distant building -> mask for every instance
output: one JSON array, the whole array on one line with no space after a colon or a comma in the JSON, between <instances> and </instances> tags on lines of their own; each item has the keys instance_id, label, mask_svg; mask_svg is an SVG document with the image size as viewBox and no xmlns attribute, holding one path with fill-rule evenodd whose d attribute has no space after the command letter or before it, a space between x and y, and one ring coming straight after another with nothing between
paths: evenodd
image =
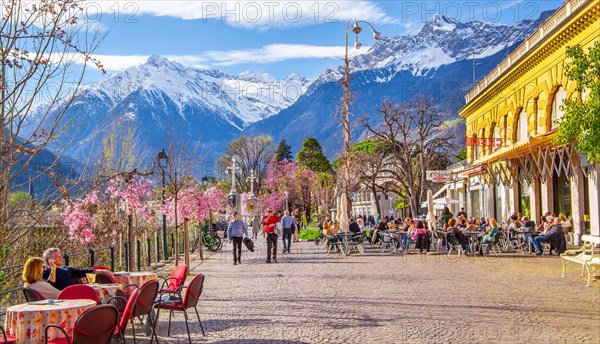
<instances>
[{"instance_id":1,"label":"distant building","mask_svg":"<svg viewBox=\"0 0 600 344\"><path fill-rule=\"evenodd\" d=\"M568 0L556 12L476 86L466 97L466 104L459 113L466 120L467 150L467 165L457 167L454 171L459 177L457 181L446 186L450 194L467 200L467 212L471 215L491 217L502 220L517 212L528 215L537 222L545 212L564 213L571 216L577 243L581 234L587 231L600 236L600 165L588 165L586 157L578 154L572 146L556 146L551 142L557 131L556 122L564 114L560 107L565 99L580 97L585 100L588 95L576 93L574 83L569 81L564 73L566 61L565 54L566 47L581 44L585 50L600 39L600 1Z\"/></svg>"}]
</instances>

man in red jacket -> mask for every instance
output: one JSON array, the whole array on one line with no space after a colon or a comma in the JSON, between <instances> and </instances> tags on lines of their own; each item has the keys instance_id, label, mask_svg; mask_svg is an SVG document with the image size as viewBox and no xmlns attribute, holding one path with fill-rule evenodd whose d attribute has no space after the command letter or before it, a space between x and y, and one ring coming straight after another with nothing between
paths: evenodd
<instances>
[{"instance_id":1,"label":"man in red jacket","mask_svg":"<svg viewBox=\"0 0 600 344\"><path fill-rule=\"evenodd\" d=\"M274 209L271 207L269 207L267 216L263 220L264 231L267 237L267 258L266 263L271 263L271 255L273 258L273 262L277 262L276 258L277 248L278 235L276 227L277 223L282 220L274 214Z\"/></svg>"}]
</instances>

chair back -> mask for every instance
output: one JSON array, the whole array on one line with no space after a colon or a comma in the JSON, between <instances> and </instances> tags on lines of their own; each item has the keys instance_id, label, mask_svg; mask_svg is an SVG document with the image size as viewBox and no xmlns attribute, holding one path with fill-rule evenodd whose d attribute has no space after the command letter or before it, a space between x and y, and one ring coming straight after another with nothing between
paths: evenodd
<instances>
[{"instance_id":1,"label":"chair back","mask_svg":"<svg viewBox=\"0 0 600 344\"><path fill-rule=\"evenodd\" d=\"M119 321L119 332L122 332L126 330L127 324L130 319L133 319L133 312L134 304L137 299L137 297L139 293L139 289L135 288L133 288L133 292L131 293L123 310L121 317Z\"/></svg>"},{"instance_id":2,"label":"chair back","mask_svg":"<svg viewBox=\"0 0 600 344\"><path fill-rule=\"evenodd\" d=\"M184 285L188 272L186 264L181 264L174 268L169 277L168 285L165 290L171 291L175 291L179 288Z\"/></svg>"},{"instance_id":3,"label":"chair back","mask_svg":"<svg viewBox=\"0 0 600 344\"><path fill-rule=\"evenodd\" d=\"M67 287L60 292L57 299L67 300L82 299L89 299L94 301L98 304L100 303L96 292L93 288L88 285L81 284L72 285Z\"/></svg>"},{"instance_id":4,"label":"chair back","mask_svg":"<svg viewBox=\"0 0 600 344\"><path fill-rule=\"evenodd\" d=\"M494 245L498 244L499 243L502 236L502 233L498 232L496 234L495 232L494 241Z\"/></svg>"},{"instance_id":5,"label":"chair back","mask_svg":"<svg viewBox=\"0 0 600 344\"><path fill-rule=\"evenodd\" d=\"M25 298L27 302L32 302L37 301L44 300L46 299L42 294L35 290L31 288L25 287L23 287L23 291Z\"/></svg>"},{"instance_id":6,"label":"chair back","mask_svg":"<svg viewBox=\"0 0 600 344\"><path fill-rule=\"evenodd\" d=\"M134 302L131 309L131 314L135 317L148 314L154 305L154 303L158 293L159 283L155 280L151 280L143 284L139 289Z\"/></svg>"},{"instance_id":7,"label":"chair back","mask_svg":"<svg viewBox=\"0 0 600 344\"><path fill-rule=\"evenodd\" d=\"M119 320L119 313L116 307L112 305L100 305L87 310L80 315L75 325L73 333L73 339L72 343L99 344L107 344L111 343L112 337Z\"/></svg>"},{"instance_id":8,"label":"chair back","mask_svg":"<svg viewBox=\"0 0 600 344\"><path fill-rule=\"evenodd\" d=\"M447 238L449 243L453 246L459 246L460 244L457 239L455 235L456 234L449 233L451 234L447 234Z\"/></svg>"},{"instance_id":9,"label":"chair back","mask_svg":"<svg viewBox=\"0 0 600 344\"><path fill-rule=\"evenodd\" d=\"M205 277L203 274L197 274L191 281L186 290L185 296L183 301L183 305L184 309L188 309L188 308L196 306L201 295L203 290L203 285Z\"/></svg>"},{"instance_id":10,"label":"chair back","mask_svg":"<svg viewBox=\"0 0 600 344\"><path fill-rule=\"evenodd\" d=\"M98 270L96 274L96 283L101 284L114 284L118 282L116 280L110 271L102 270Z\"/></svg>"},{"instance_id":11,"label":"chair back","mask_svg":"<svg viewBox=\"0 0 600 344\"><path fill-rule=\"evenodd\" d=\"M104 270L111 271L108 267L102 266L94 266L90 269L95 270Z\"/></svg>"}]
</instances>

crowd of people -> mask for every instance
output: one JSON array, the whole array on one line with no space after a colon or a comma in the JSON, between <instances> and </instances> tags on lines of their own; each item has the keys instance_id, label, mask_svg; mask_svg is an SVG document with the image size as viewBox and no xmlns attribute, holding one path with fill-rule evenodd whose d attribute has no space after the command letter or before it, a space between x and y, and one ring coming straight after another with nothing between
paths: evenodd
<instances>
[{"instance_id":1,"label":"crowd of people","mask_svg":"<svg viewBox=\"0 0 600 344\"><path fill-rule=\"evenodd\" d=\"M478 218L468 217L463 207L455 217L446 206L433 223L428 223L424 216L403 219L384 216L359 216L355 219L350 220L349 230L357 235L365 233L365 237L370 243L375 244L383 239L384 234L390 236L396 244L391 253L406 252L410 243L420 252L429 251L433 241L437 241L438 246L448 249L455 245L460 246L465 255L473 254L472 247L476 248L476 253L481 255L488 254L491 248L499 243L500 238L503 238L516 248L523 248L531 245L529 250L532 254L541 255L544 249L543 244L547 243L560 255L566 248L565 235L572 231L572 227L566 215L547 213L537 223L526 216L516 213L500 223L495 219L483 217ZM336 242L341 239L336 235L340 227L338 221L327 218L319 225L327 244ZM365 220L370 225L365 227Z\"/></svg>"}]
</instances>

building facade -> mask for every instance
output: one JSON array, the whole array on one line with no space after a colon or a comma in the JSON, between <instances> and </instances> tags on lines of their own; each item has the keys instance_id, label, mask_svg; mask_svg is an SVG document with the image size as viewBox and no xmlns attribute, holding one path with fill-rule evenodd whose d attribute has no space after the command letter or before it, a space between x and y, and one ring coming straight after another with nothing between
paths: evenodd
<instances>
[{"instance_id":1,"label":"building facade","mask_svg":"<svg viewBox=\"0 0 600 344\"><path fill-rule=\"evenodd\" d=\"M364 190L365 191L356 192L352 194L352 215L377 216L378 214L376 204L372 192ZM385 194L382 192L377 192L377 199L379 202L382 216L388 215L396 218L401 215L399 210L393 207L397 197L394 193L389 193Z\"/></svg>"},{"instance_id":2,"label":"building facade","mask_svg":"<svg viewBox=\"0 0 600 344\"><path fill-rule=\"evenodd\" d=\"M467 200L467 211L474 216L494 217L499 220L507 219L512 213L517 212L528 215L537 222L545 212L563 213L572 218L577 243L582 233L589 232L600 236L600 165L589 164L585 155L578 154L572 146L558 146L553 143L557 128L557 121L564 113L561 107L564 100L579 97L585 101L587 94L577 94L574 83L565 76L566 48L578 44L586 49L600 40L600 1L578 0L568 0L556 12L476 86L466 97L466 104L459 113L466 121L467 164L453 171L460 177L448 186L448 192L451 197Z\"/></svg>"}]
</instances>

